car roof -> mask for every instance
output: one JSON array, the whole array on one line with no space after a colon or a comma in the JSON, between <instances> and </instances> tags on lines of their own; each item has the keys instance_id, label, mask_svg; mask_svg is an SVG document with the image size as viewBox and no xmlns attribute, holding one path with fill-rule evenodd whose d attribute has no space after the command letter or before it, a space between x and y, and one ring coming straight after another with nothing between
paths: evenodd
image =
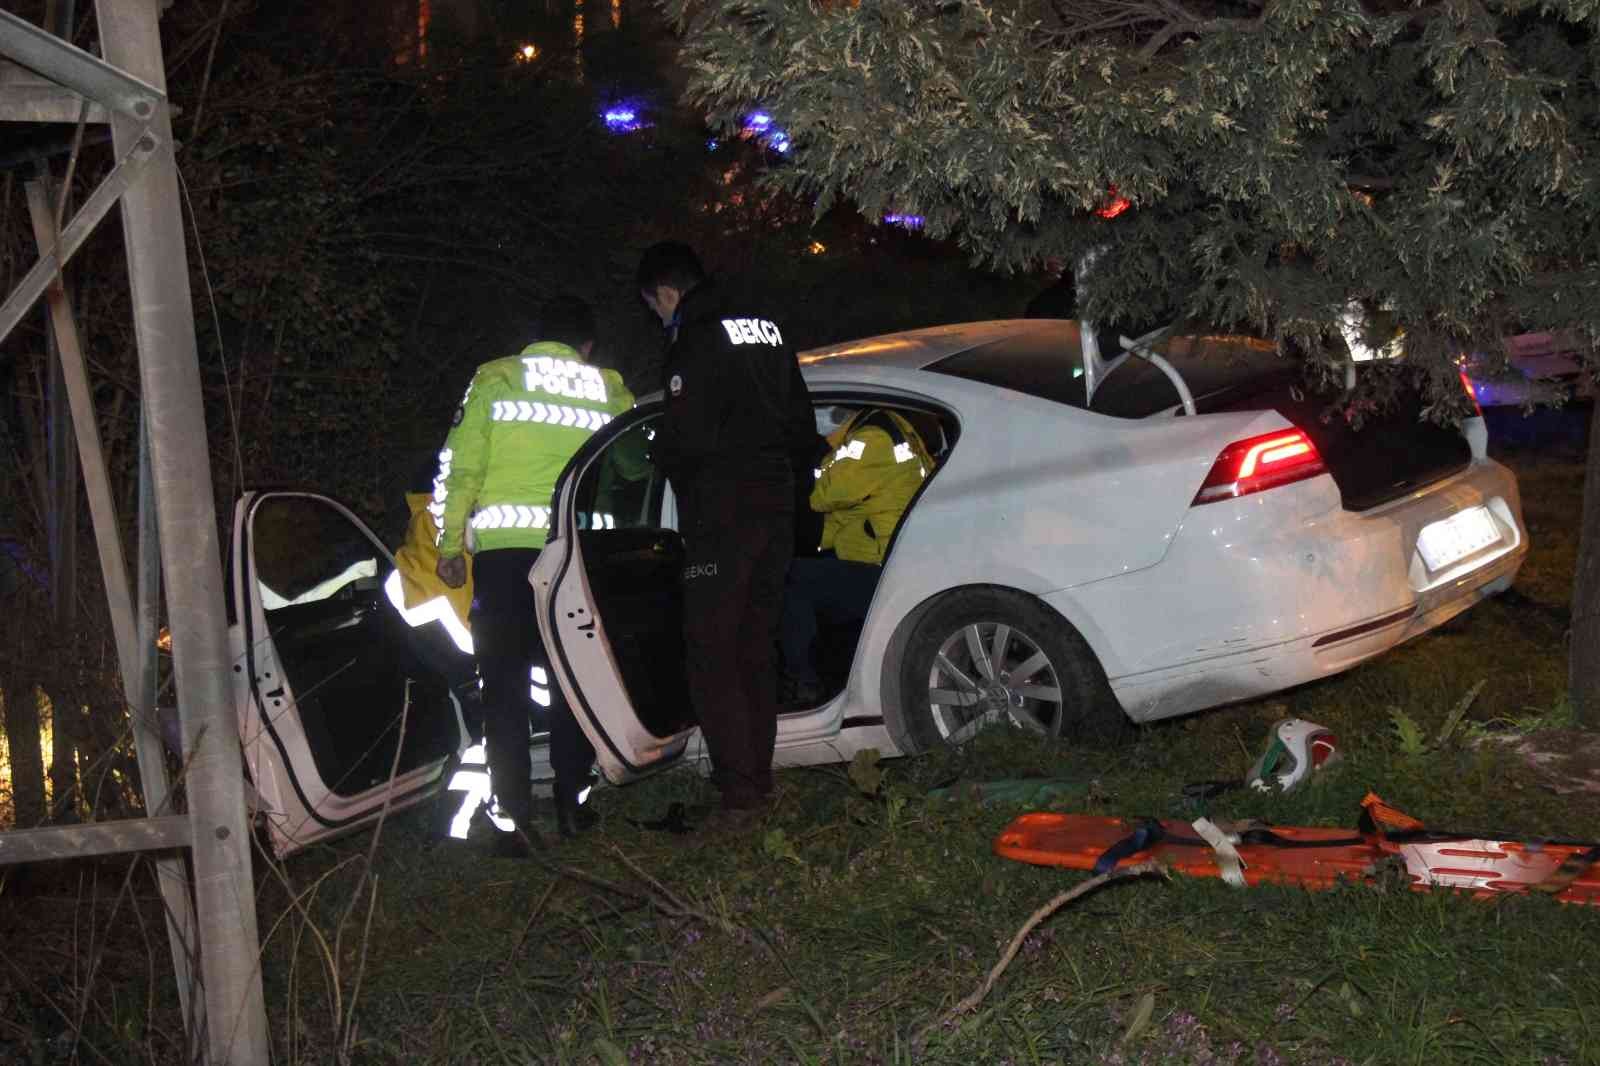
<instances>
[{"instance_id":1,"label":"car roof","mask_svg":"<svg viewBox=\"0 0 1600 1066\"><path fill-rule=\"evenodd\" d=\"M841 342L808 350L798 355L801 367L835 369L881 367L921 369L950 356L993 342L1031 333L1076 328L1072 322L1044 319L1020 319L983 321L930 327Z\"/></svg>"}]
</instances>

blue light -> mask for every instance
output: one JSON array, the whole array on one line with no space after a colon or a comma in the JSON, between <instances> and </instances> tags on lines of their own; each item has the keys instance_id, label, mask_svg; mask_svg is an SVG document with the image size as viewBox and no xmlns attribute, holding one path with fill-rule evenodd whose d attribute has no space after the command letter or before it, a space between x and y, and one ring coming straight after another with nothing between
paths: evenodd
<instances>
[{"instance_id":1,"label":"blue light","mask_svg":"<svg viewBox=\"0 0 1600 1066\"><path fill-rule=\"evenodd\" d=\"M720 143L717 139L713 138L707 140L706 145L708 151L714 152L720 147Z\"/></svg>"},{"instance_id":2,"label":"blue light","mask_svg":"<svg viewBox=\"0 0 1600 1066\"><path fill-rule=\"evenodd\" d=\"M882 220L884 224L900 226L906 229L921 229L925 222L925 216L901 214L885 214Z\"/></svg>"},{"instance_id":3,"label":"blue light","mask_svg":"<svg viewBox=\"0 0 1600 1066\"><path fill-rule=\"evenodd\" d=\"M772 115L763 111L753 111L746 116L742 130L743 136L756 139L772 150L780 154L785 154L792 148L789 136L782 128L775 124Z\"/></svg>"},{"instance_id":4,"label":"blue light","mask_svg":"<svg viewBox=\"0 0 1600 1066\"><path fill-rule=\"evenodd\" d=\"M637 131L645 125L640 119L637 110L630 106L619 106L606 110L603 114L603 121L610 131L616 133L625 133Z\"/></svg>"}]
</instances>

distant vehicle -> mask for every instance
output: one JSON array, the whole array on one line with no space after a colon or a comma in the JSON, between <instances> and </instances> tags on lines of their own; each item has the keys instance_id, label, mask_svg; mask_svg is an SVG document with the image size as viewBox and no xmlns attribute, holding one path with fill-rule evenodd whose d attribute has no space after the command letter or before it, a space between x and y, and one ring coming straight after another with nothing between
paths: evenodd
<instances>
[{"instance_id":1,"label":"distant vehicle","mask_svg":"<svg viewBox=\"0 0 1600 1066\"><path fill-rule=\"evenodd\" d=\"M1470 380L1473 394L1481 407L1504 406L1523 406L1566 399L1593 397L1594 383L1584 372L1576 340L1558 333L1538 332L1506 338L1506 359L1503 366L1497 356L1478 355L1465 358L1463 368Z\"/></svg>"},{"instance_id":2,"label":"distant vehicle","mask_svg":"<svg viewBox=\"0 0 1600 1066\"><path fill-rule=\"evenodd\" d=\"M1094 336L1063 320L1018 320L937 327L834 345L801 357L816 405L891 407L913 423L935 461L892 542L875 600L863 625L825 630L817 648L830 698L780 719L775 763L781 767L845 760L866 747L894 756L962 742L999 723L1069 738L1257 697L1341 671L1426 631L1509 586L1528 550L1515 476L1487 457L1481 418L1457 432L1397 411L1354 431L1301 389L1302 376L1263 342L1237 336L1146 340L1142 353L1103 358ZM381 590L392 561L345 509L314 495L254 494L239 504L233 556L239 710L247 757L278 850L290 850L432 793L450 756L470 744L460 714L471 682L444 678L453 646L436 619L411 628ZM689 704L681 649L679 577L685 554L671 485L658 473L637 481L618 476L614 455L640 452L662 412L656 395L594 434L558 482L548 543L531 575L554 675L594 742L603 775L616 784L705 755ZM389 788L407 676L413 679L395 786ZM410 647L433 629L434 666ZM536 777L547 776L542 744L535 744Z\"/></svg>"}]
</instances>

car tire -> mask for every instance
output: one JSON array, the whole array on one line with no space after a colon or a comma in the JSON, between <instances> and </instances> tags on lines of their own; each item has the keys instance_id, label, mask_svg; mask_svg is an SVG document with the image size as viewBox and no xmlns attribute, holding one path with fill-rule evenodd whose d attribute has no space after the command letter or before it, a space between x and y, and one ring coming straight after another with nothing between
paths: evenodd
<instances>
[{"instance_id":1,"label":"car tire","mask_svg":"<svg viewBox=\"0 0 1600 1066\"><path fill-rule=\"evenodd\" d=\"M1118 704L1090 647L1065 619L1031 597L1005 589L981 588L952 593L928 607L916 621L902 656L900 678L901 725L917 751L964 744L982 730L1005 722L1050 738L1104 744L1123 739L1131 724Z\"/></svg>"}]
</instances>

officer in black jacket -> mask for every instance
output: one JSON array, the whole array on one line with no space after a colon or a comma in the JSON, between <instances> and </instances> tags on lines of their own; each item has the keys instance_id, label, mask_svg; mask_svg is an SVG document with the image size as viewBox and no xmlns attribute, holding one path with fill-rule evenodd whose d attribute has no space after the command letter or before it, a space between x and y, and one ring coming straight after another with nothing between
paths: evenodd
<instances>
[{"instance_id":1,"label":"officer in black jacket","mask_svg":"<svg viewBox=\"0 0 1600 1066\"><path fill-rule=\"evenodd\" d=\"M654 457L673 485L688 555L683 573L685 641L690 692L713 763L713 779L722 793L722 810L710 820L729 830L747 827L769 800L778 707L775 644L786 571L793 552L796 492L794 466L797 454L809 458L816 445L815 421L798 363L778 321L758 307L731 297L708 279L694 251L682 243L666 242L647 249L636 276L641 297L668 329L671 340L664 367L665 412L654 445Z\"/></svg>"}]
</instances>

